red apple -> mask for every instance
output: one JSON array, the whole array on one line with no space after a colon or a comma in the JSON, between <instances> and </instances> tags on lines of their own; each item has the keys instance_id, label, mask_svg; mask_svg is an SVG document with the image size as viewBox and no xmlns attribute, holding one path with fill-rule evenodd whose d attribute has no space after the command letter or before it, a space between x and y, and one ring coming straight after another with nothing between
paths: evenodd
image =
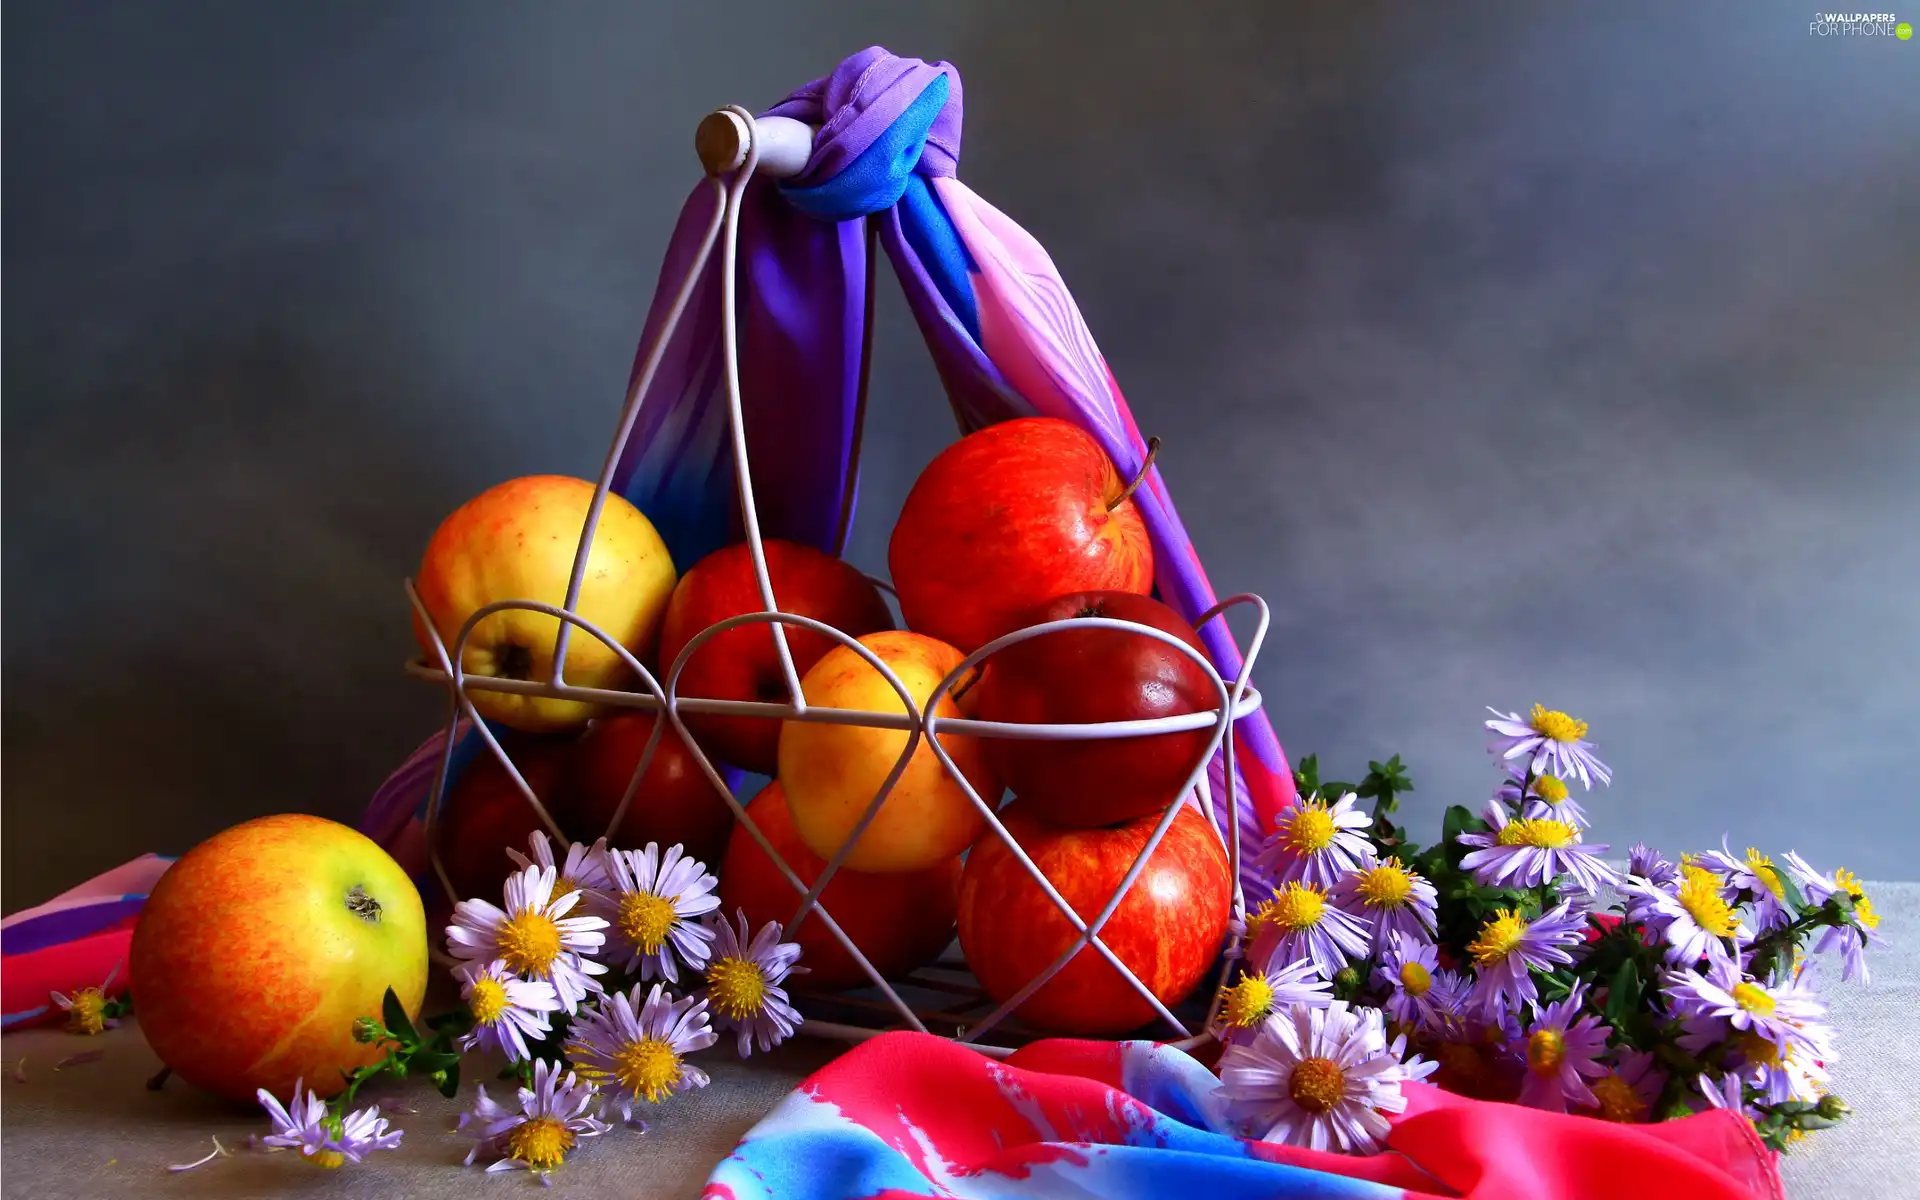
<instances>
[{"instance_id":1,"label":"red apple","mask_svg":"<svg viewBox=\"0 0 1920 1200\"><path fill-rule=\"evenodd\" d=\"M1169 1010L1188 998L1216 959L1227 929L1233 891L1226 850L1207 820L1185 806L1099 936ZM1079 935L999 838L990 834L978 841L967 859L961 886L957 933L967 961L985 992L1002 1003L1047 969ZM999 813L1009 832L1083 921L1091 921L1106 904L1148 840L1159 819L1151 815L1112 829L1064 831L1033 818L1018 800ZM1137 1029L1156 1018L1153 1009L1098 952L1084 948L1015 1011L1024 1022L1063 1034L1105 1037Z\"/></svg>"},{"instance_id":2,"label":"red apple","mask_svg":"<svg viewBox=\"0 0 1920 1200\"><path fill-rule=\"evenodd\" d=\"M776 602L783 613L812 617L855 638L894 627L893 618L876 586L852 565L811 547L771 538L762 543ZM671 596L662 628L659 659L663 671L669 669L689 640L720 620L765 609L746 542L710 553L685 574ZM678 696L785 704L790 698L769 625L750 625L729 630L703 643L686 664L676 688ZM778 719L687 714L686 726L701 746L728 763L765 776L777 772ZM796 626L784 627L797 676L801 676L837 642Z\"/></svg>"},{"instance_id":3,"label":"red apple","mask_svg":"<svg viewBox=\"0 0 1920 1200\"><path fill-rule=\"evenodd\" d=\"M917 872L866 874L840 868L821 895L822 904L884 978L897 978L935 959L952 940L962 866L958 856ZM742 824L731 834L719 873L723 912L744 909L754 929L769 921L786 922L802 899ZM794 981L804 990L832 991L871 985L868 977L814 913L798 927L796 939L808 974ZM775 780L762 789L747 806L748 815L801 880L810 887L827 864L801 842L780 784Z\"/></svg>"},{"instance_id":4,"label":"red apple","mask_svg":"<svg viewBox=\"0 0 1920 1200\"><path fill-rule=\"evenodd\" d=\"M1156 718L1211 710L1219 704L1217 689L1207 670L1177 649L1140 632L1090 627L1049 632L1004 648L991 657L974 692L977 716L983 720L1028 723L1092 723ZM1206 729L1114 739L1053 741L1000 738L982 739L988 762L1029 812L1057 825L1080 828L1112 825L1166 810L1205 751L1213 731ZM1203 650L1192 626L1170 607L1149 597L1127 592L1101 591L1064 595L1020 617L1023 626L1081 617L1104 617L1134 622L1174 634L1196 650Z\"/></svg>"},{"instance_id":5,"label":"red apple","mask_svg":"<svg viewBox=\"0 0 1920 1200\"><path fill-rule=\"evenodd\" d=\"M489 748L482 746L443 798L433 833L442 863L458 894L453 900L480 897L498 903L502 881L517 867L505 854L508 848L525 854L530 832L546 828ZM538 798L561 820L553 808L575 739L508 734L500 743ZM584 831L566 828L562 828L576 838Z\"/></svg>"},{"instance_id":6,"label":"red apple","mask_svg":"<svg viewBox=\"0 0 1920 1200\"><path fill-rule=\"evenodd\" d=\"M734 820L733 812L705 775L685 743L667 721L652 760L618 828L608 835L612 848L637 849L652 841L664 848L679 843L689 856L713 865L725 848ZM606 834L659 718L649 712L627 711L595 722L572 753L555 816L569 832L589 841Z\"/></svg>"},{"instance_id":7,"label":"red apple","mask_svg":"<svg viewBox=\"0 0 1920 1200\"><path fill-rule=\"evenodd\" d=\"M1020 418L991 425L949 446L918 476L889 541L889 568L907 626L969 652L1016 627L1023 611L1062 594L1092 590L1151 591L1154 558L1145 525L1112 461L1092 436L1069 422L1053 418Z\"/></svg>"}]
</instances>

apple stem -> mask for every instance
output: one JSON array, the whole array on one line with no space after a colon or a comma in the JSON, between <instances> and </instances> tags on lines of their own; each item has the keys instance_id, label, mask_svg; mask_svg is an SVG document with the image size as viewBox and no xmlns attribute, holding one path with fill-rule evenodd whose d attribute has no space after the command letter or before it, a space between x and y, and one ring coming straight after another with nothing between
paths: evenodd
<instances>
[{"instance_id":1,"label":"apple stem","mask_svg":"<svg viewBox=\"0 0 1920 1200\"><path fill-rule=\"evenodd\" d=\"M146 1082L146 1089L157 1092L161 1090L172 1073L172 1068L164 1065L160 1070Z\"/></svg>"},{"instance_id":2,"label":"apple stem","mask_svg":"<svg viewBox=\"0 0 1920 1200\"><path fill-rule=\"evenodd\" d=\"M1139 471L1123 492L1107 506L1107 512L1113 512L1130 498L1143 482L1154 461L1160 446L1160 439L1151 436L1147 441L1147 451Z\"/></svg>"}]
</instances>

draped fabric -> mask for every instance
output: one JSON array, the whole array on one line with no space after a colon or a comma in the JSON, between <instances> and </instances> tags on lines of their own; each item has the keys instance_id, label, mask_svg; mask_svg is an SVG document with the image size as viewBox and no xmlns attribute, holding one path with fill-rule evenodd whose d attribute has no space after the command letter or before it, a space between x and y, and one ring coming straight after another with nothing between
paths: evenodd
<instances>
[{"instance_id":1,"label":"draped fabric","mask_svg":"<svg viewBox=\"0 0 1920 1200\"><path fill-rule=\"evenodd\" d=\"M1383 1152L1363 1157L1302 1149L1235 1137L1211 1071L1177 1049L1148 1042L1042 1041L1000 1063L942 1038L893 1032L863 1044L814 1074L749 1132L711 1174L703 1200L902 1200L909 1197L952 1197L961 1200L1047 1200L1068 1196L1118 1200L1195 1196L1213 1200L1411 1200L1606 1200L1633 1195L1685 1196L1690 1200L1773 1200L1782 1195L1774 1159L1740 1116L1718 1110L1655 1125L1625 1125L1463 1098L1419 1082L1406 1085L1407 1110L1395 1119Z\"/></svg>"}]
</instances>

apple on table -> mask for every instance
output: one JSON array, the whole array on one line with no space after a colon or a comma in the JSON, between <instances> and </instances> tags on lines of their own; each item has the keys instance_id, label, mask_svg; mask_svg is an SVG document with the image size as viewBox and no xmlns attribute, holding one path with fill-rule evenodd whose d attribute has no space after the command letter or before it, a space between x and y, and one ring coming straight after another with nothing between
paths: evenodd
<instances>
[{"instance_id":1,"label":"apple on table","mask_svg":"<svg viewBox=\"0 0 1920 1200\"><path fill-rule=\"evenodd\" d=\"M1144 594L1152 588L1155 555L1143 520L1131 496L1132 487L1092 436L1067 420L1032 416L996 423L960 439L937 455L914 482L889 541L888 566L906 626L969 653L1017 627L1026 610L1067 593L1109 589Z\"/></svg>"},{"instance_id":2,"label":"apple on table","mask_svg":"<svg viewBox=\"0 0 1920 1200\"><path fill-rule=\"evenodd\" d=\"M410 1020L419 1016L429 961L422 899L404 871L377 843L349 827L314 816L287 814L254 819L208 838L172 864L151 891L130 939L129 970L138 983L138 1026L159 1059L188 1083L249 1104L262 1087L285 1102L299 1079L324 1099L344 1088L343 1073L377 1061L384 1050L354 1041L352 1025L360 1017L379 1018L390 987Z\"/></svg>"},{"instance_id":3,"label":"apple on table","mask_svg":"<svg viewBox=\"0 0 1920 1200\"><path fill-rule=\"evenodd\" d=\"M812 547L780 539L762 539L763 554L776 603L782 612L813 618L854 638L895 627L892 615L876 585L852 565ZM748 543L742 542L714 551L688 570L671 593L660 636L659 659L663 680L692 638L725 619L765 610ZM676 696L784 704L791 700L770 625L751 623L714 635L691 654L676 682ZM757 774L773 775L778 766L779 719L682 712L687 729L701 747L725 762ZM838 642L812 630L787 624L783 631L798 679Z\"/></svg>"},{"instance_id":4,"label":"apple on table","mask_svg":"<svg viewBox=\"0 0 1920 1200\"><path fill-rule=\"evenodd\" d=\"M595 487L584 479L540 474L506 481L467 501L443 521L430 540L413 583L440 640L451 654L463 625L479 609L500 601L525 600L562 606ZM610 491L602 508L574 611L644 661L656 643L660 622L677 578L672 558L651 522L626 499ZM551 676L559 618L525 609L505 609L477 623L460 658L466 675L542 682ZM479 715L527 733L576 729L597 712L594 705L574 700L476 689L469 692ZM565 679L572 686L603 688L631 686L633 676L616 650L577 626L569 639ZM415 613L414 632L429 663L436 661L429 631Z\"/></svg>"},{"instance_id":5,"label":"apple on table","mask_svg":"<svg viewBox=\"0 0 1920 1200\"><path fill-rule=\"evenodd\" d=\"M1191 807L1181 806L1165 836L1098 936L1170 1011L1194 992L1217 957L1231 918L1232 885L1226 848L1209 822ZM967 858L961 885L957 935L966 960L984 991L1003 1004L1044 971L1080 936L998 836L982 836ZM1145 846L1163 814L1152 814L1109 829L1072 830L1055 827L1024 811L1017 799L997 814L1006 828L1082 921L1089 923L1104 908ZM1057 1033L1084 1036L1108 1036L1136 1030L1157 1018L1151 1005L1091 946L1083 948L1015 1011L1020 1020Z\"/></svg>"}]
</instances>

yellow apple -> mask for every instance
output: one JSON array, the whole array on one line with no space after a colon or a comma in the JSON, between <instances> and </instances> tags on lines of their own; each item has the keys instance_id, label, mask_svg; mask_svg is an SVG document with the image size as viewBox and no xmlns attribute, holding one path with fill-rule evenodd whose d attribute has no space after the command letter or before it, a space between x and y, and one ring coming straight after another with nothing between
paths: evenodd
<instances>
[{"instance_id":1,"label":"yellow apple","mask_svg":"<svg viewBox=\"0 0 1920 1200\"><path fill-rule=\"evenodd\" d=\"M342 1073L376 1061L382 1052L353 1040L353 1021L361 1017L381 1018L384 993L391 987L411 1021L419 1014L426 982L429 951L421 896L403 869L375 842L345 825L306 814L261 817L223 831L193 848L165 871L142 908L129 949L129 972L138 989L138 1024L156 1055L186 1081L236 1100L251 1102L258 1087L286 1100L298 1078L324 1098L342 1090Z\"/></svg>"},{"instance_id":2,"label":"yellow apple","mask_svg":"<svg viewBox=\"0 0 1920 1200\"><path fill-rule=\"evenodd\" d=\"M783 722L779 740L778 777L787 797L796 832L809 849L826 860L837 854L905 749L909 735L906 731L791 720ZM985 821L959 785L945 772L932 747L922 740L882 807L843 862L848 869L874 873L919 871L962 853L976 837ZM904 714L906 709L894 687L857 652L841 644L822 657L803 677L802 691L808 706ZM897 675L918 706L924 707L936 684L963 661L964 654L944 642L911 632L887 630L858 639ZM1001 789L986 766L978 738L941 734L940 743L983 799L996 805ZM948 693L934 710L938 717L959 718L965 714Z\"/></svg>"},{"instance_id":3,"label":"yellow apple","mask_svg":"<svg viewBox=\"0 0 1920 1200\"><path fill-rule=\"evenodd\" d=\"M465 621L486 604L518 599L562 605L595 485L572 477L544 475L519 478L492 487L447 516L430 540L414 585L442 641L451 651ZM600 515L575 611L643 660L650 653L678 575L654 525L627 500L610 492ZM544 681L551 675L558 617L511 608L490 615L476 625L461 658L465 675ZM596 706L576 701L476 689L469 692L480 715L525 732L550 732L579 727L597 712ZM575 626L569 643L564 681L575 686L613 688L629 685L632 676L616 653L596 637ZM414 629L429 662L435 661L430 641L416 614Z\"/></svg>"}]
</instances>

